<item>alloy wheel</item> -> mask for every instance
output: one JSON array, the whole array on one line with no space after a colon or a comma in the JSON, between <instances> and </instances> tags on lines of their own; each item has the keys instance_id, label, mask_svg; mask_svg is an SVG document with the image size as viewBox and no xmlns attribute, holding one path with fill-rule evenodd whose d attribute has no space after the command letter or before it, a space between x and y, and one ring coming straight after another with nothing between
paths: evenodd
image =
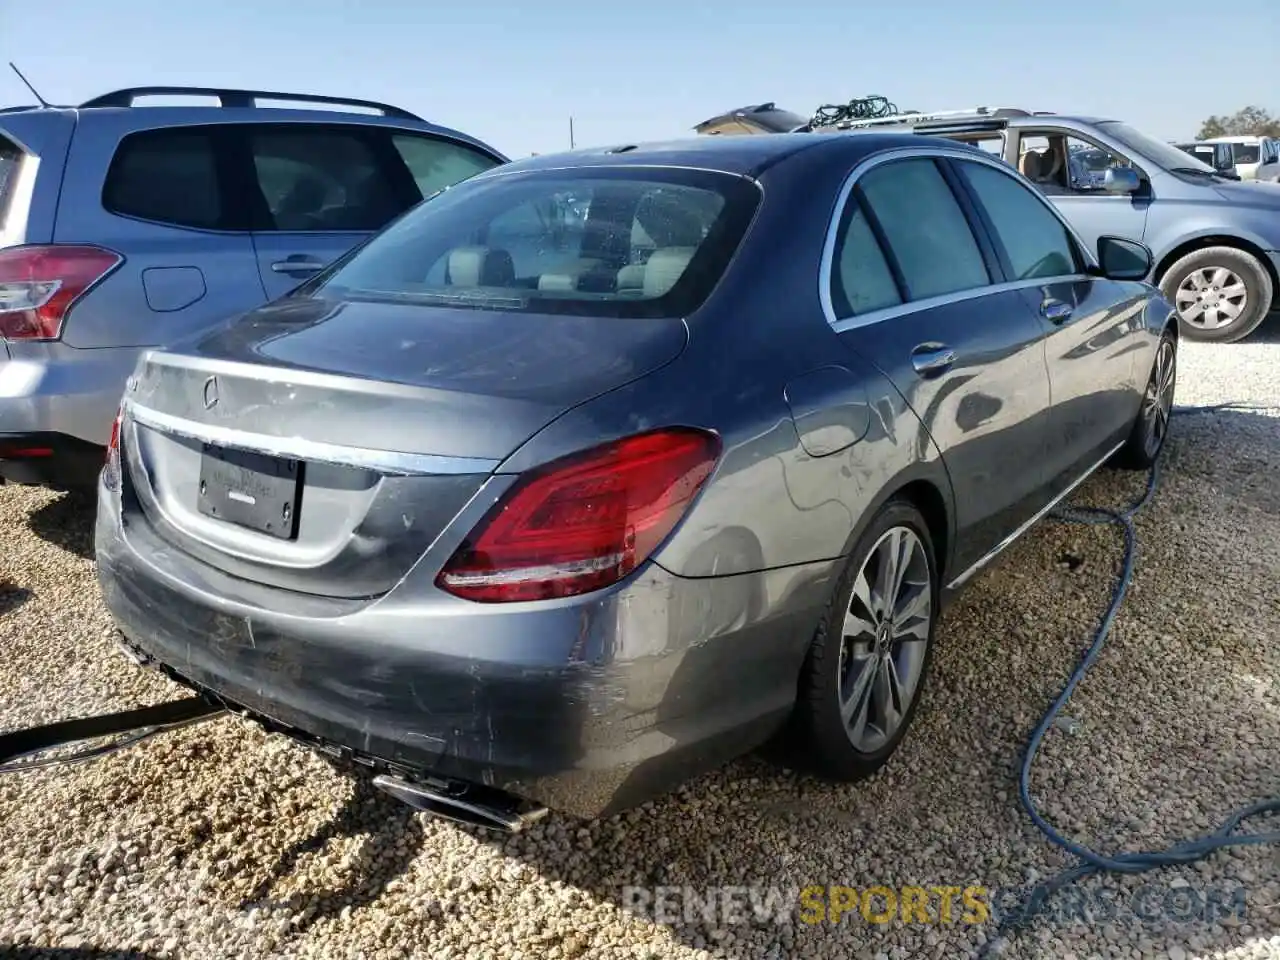
<instances>
[{"instance_id":1,"label":"alloy wheel","mask_svg":"<svg viewBox=\"0 0 1280 960\"><path fill-rule=\"evenodd\" d=\"M874 753L890 741L901 726L918 691L931 634L933 614L933 583L928 557L920 537L908 526L893 526L880 537L869 552L855 580L850 605L844 619L838 669L838 685L841 718L851 743L860 753Z\"/></svg>"},{"instance_id":2,"label":"alloy wheel","mask_svg":"<svg viewBox=\"0 0 1280 960\"><path fill-rule=\"evenodd\" d=\"M1144 395L1142 412L1144 427L1143 441L1145 454L1152 460L1158 454L1165 440L1172 408L1176 378L1176 354L1173 341L1166 336L1159 344L1151 376Z\"/></svg>"},{"instance_id":3,"label":"alloy wheel","mask_svg":"<svg viewBox=\"0 0 1280 960\"><path fill-rule=\"evenodd\" d=\"M1180 317L1189 324L1207 330L1218 329L1232 324L1245 314L1249 304L1248 291L1242 278L1228 268L1211 266L1194 270L1183 279L1175 294L1175 306Z\"/></svg>"}]
</instances>

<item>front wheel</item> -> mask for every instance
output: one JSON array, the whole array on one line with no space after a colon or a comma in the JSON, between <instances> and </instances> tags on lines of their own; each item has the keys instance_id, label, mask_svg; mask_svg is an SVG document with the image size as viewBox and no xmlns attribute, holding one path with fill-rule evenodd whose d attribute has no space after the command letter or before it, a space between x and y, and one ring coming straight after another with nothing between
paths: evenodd
<instances>
[{"instance_id":1,"label":"front wheel","mask_svg":"<svg viewBox=\"0 0 1280 960\"><path fill-rule=\"evenodd\" d=\"M1152 369L1143 395L1142 404L1129 436L1115 458L1115 465L1123 469L1146 470L1152 467L1162 451L1167 435L1173 404L1176 380L1177 342L1175 335L1169 330L1164 330L1158 343Z\"/></svg>"},{"instance_id":2,"label":"front wheel","mask_svg":"<svg viewBox=\"0 0 1280 960\"><path fill-rule=\"evenodd\" d=\"M1181 334L1191 340L1225 343L1238 341L1253 332L1266 316L1272 304L1273 284L1267 269L1256 257L1235 247L1215 246L1194 251L1176 261L1160 279L1159 286L1164 296L1175 306Z\"/></svg>"},{"instance_id":3,"label":"front wheel","mask_svg":"<svg viewBox=\"0 0 1280 960\"><path fill-rule=\"evenodd\" d=\"M918 705L931 658L939 595L934 549L927 526L918 510L907 501L895 500L880 509L850 555L850 561L813 640L805 664L793 727L794 748L813 771L847 783L870 776L886 762L904 737Z\"/></svg>"}]
</instances>

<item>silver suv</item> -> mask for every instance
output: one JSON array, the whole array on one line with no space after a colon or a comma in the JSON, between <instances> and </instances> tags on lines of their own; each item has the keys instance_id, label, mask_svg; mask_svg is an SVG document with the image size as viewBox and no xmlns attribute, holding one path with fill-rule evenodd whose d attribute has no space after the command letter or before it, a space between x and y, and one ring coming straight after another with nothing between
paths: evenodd
<instances>
[{"instance_id":1,"label":"silver suv","mask_svg":"<svg viewBox=\"0 0 1280 960\"><path fill-rule=\"evenodd\" d=\"M0 481L38 483L63 489L92 486L101 467L119 398L142 349L183 341L292 288L427 196L508 159L491 146L460 132L432 124L400 108L368 101L265 92L181 87L147 87L116 91L75 107L17 107L0 110ZM134 106L149 97L204 99L194 105Z\"/></svg>"}]
</instances>

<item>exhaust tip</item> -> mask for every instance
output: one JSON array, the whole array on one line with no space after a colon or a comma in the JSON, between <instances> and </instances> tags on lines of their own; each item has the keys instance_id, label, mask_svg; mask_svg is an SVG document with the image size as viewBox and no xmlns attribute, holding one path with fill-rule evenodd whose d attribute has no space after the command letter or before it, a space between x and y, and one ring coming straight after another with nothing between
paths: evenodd
<instances>
[{"instance_id":1,"label":"exhaust tip","mask_svg":"<svg viewBox=\"0 0 1280 960\"><path fill-rule=\"evenodd\" d=\"M474 796L469 792L458 795L450 794L435 788L383 774L373 778L373 786L414 808L451 821L514 834L520 832L549 813L546 807L529 805L514 797L494 791L489 797Z\"/></svg>"}]
</instances>

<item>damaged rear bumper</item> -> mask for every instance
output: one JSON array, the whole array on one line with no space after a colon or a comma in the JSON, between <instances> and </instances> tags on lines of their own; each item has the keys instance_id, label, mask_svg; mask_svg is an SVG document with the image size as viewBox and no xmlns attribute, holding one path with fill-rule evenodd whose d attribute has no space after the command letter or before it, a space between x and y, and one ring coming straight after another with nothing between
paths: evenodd
<instances>
[{"instance_id":1,"label":"damaged rear bumper","mask_svg":"<svg viewBox=\"0 0 1280 960\"><path fill-rule=\"evenodd\" d=\"M476 784L578 816L599 818L636 805L763 742L788 716L802 659L831 585L829 564L698 580L680 579L651 564L615 588L570 601L504 605L432 604L397 598L398 588L375 602L335 601L244 583L174 550L143 528L121 527L118 500L103 496L97 517L97 561L104 598L129 648L179 680L289 735L392 775Z\"/></svg>"}]
</instances>

